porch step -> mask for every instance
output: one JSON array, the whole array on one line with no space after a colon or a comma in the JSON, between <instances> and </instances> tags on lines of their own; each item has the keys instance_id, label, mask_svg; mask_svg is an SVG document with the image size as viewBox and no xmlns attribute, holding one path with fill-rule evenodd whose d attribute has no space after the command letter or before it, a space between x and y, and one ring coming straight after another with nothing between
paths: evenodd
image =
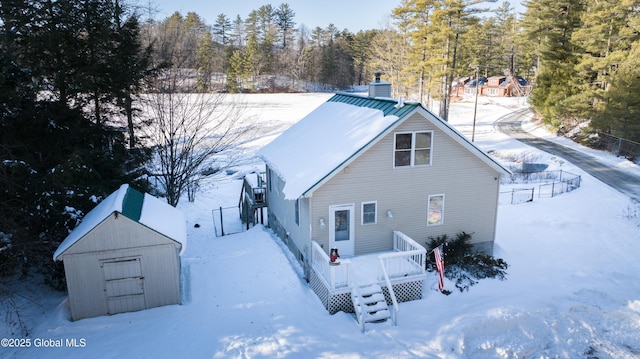
<instances>
[{"instance_id":1,"label":"porch step","mask_svg":"<svg viewBox=\"0 0 640 359\"><path fill-rule=\"evenodd\" d=\"M363 332L365 331L365 325L372 323L380 323L387 322L391 316L388 306L381 287L377 284L368 286L354 288L351 293L351 296L357 320Z\"/></svg>"},{"instance_id":2,"label":"porch step","mask_svg":"<svg viewBox=\"0 0 640 359\"><path fill-rule=\"evenodd\" d=\"M369 284L371 285L361 286L359 289L360 294L363 296L369 296L376 293L382 293L382 289L381 289L380 285L376 284Z\"/></svg>"}]
</instances>

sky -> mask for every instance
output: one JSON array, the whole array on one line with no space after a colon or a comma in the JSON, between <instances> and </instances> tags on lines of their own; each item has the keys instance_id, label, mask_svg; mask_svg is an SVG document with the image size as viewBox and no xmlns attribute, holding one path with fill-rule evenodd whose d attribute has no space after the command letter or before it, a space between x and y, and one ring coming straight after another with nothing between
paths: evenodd
<instances>
[{"instance_id":1,"label":"sky","mask_svg":"<svg viewBox=\"0 0 640 359\"><path fill-rule=\"evenodd\" d=\"M190 12L194 12L201 16L207 24L212 25L220 13L224 14L232 20L239 14L244 20L250 12L270 3L274 8L286 2L295 13L295 21L298 28L302 24L311 29L318 27L325 28L332 23L340 30L347 29L356 34L358 31L384 28L393 9L401 4L401 0L309 0L288 0L272 1L246 0L225 1L217 0L196 0L181 2L176 2L172 0L149 0L158 6L159 13L156 18L162 20L177 11L184 15ZM510 0L511 4L518 10L522 9L517 0ZM503 2L499 0L492 6L497 6ZM139 0L143 4L148 0Z\"/></svg>"},{"instance_id":2,"label":"sky","mask_svg":"<svg viewBox=\"0 0 640 359\"><path fill-rule=\"evenodd\" d=\"M184 15L189 12L195 12L203 18L207 24L213 24L217 16L222 13L233 20L239 14L244 20L251 11L270 3L274 8L286 2L295 13L295 20L297 26L303 24L308 28L312 29L318 26L324 28L332 23L341 30L346 28L355 33L361 30L379 29L384 27L385 19L400 2L392 0L349 0L345 1L335 0L310 1L306 0L269 1L249 0L222 1L218 0L199 0L180 2L176 2L172 0L153 0L161 11L157 18L162 19L169 16L177 11Z\"/></svg>"},{"instance_id":3,"label":"sky","mask_svg":"<svg viewBox=\"0 0 640 359\"><path fill-rule=\"evenodd\" d=\"M453 291L448 297L437 292L437 274L427 272L422 299L399 304L397 327L386 323L369 327L362 333L352 313L329 314L306 281L301 279L302 269L287 248L270 230L259 225L246 232L216 238L211 209L234 206L232 218L239 222L237 207L243 173L265 166L259 161L248 161L256 151L329 98L331 94L259 94L242 96L249 103L248 114L258 116L263 126L254 141L246 143L246 159L236 173L222 171L201 183L193 203L183 198L178 206L187 219L188 245L181 259L183 274L183 304L71 322L66 292L54 291L35 281L16 280L13 284L0 283L20 313L30 334L17 342L5 338L21 338L20 329L0 305L0 340L0 357L9 359L72 358L323 358L440 358L444 359L511 358L566 358L637 359L640 352L640 260L640 206L633 215L630 198L612 189L569 162L527 146L495 130L495 120L526 105L525 99L480 97L477 108L476 144L507 159L513 155L525 155L556 170L566 171L583 176L579 189L550 198L536 195L533 201L516 205L499 204L494 255L508 262L507 280L485 279L466 292L459 292L452 281L445 279L445 289ZM526 127L537 135L587 153L612 166L640 173L640 167L627 160L582 147L528 122ZM468 97L451 104L450 123L465 136L471 136L474 98ZM502 191L515 187L534 186L538 184L505 185Z\"/></svg>"}]
</instances>

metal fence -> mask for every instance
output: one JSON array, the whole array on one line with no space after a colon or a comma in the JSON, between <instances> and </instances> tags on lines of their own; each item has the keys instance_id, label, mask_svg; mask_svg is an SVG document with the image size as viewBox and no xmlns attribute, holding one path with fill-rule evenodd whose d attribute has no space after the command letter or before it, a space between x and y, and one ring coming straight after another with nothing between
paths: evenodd
<instances>
[{"instance_id":1,"label":"metal fence","mask_svg":"<svg viewBox=\"0 0 640 359\"><path fill-rule=\"evenodd\" d=\"M239 233L244 231L244 227L242 222L240 218L239 209L236 205L236 207L220 207L217 209L212 210L214 228L216 237Z\"/></svg>"},{"instance_id":2,"label":"metal fence","mask_svg":"<svg viewBox=\"0 0 640 359\"><path fill-rule=\"evenodd\" d=\"M501 184L509 185L516 184L520 184L541 183L538 187L537 197L553 197L563 193L570 192L580 187L581 183L581 176L562 170L546 171L532 173L515 173L508 181L502 180ZM499 193L499 204L519 204L533 201L535 197L535 186L526 188L514 188L509 191L503 191Z\"/></svg>"},{"instance_id":3,"label":"metal fence","mask_svg":"<svg viewBox=\"0 0 640 359\"><path fill-rule=\"evenodd\" d=\"M640 143L633 141L608 134L598 131L598 140L597 147L605 150L617 156L626 158L637 163L640 159Z\"/></svg>"},{"instance_id":4,"label":"metal fence","mask_svg":"<svg viewBox=\"0 0 640 359\"><path fill-rule=\"evenodd\" d=\"M535 188L515 188L510 191L504 191L499 193L499 204L517 204L529 202L533 202Z\"/></svg>"}]
</instances>

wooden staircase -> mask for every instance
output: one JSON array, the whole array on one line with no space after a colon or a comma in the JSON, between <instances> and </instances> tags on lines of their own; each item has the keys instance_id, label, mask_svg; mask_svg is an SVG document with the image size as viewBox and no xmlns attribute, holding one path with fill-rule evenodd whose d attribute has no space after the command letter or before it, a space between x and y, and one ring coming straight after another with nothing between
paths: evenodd
<instances>
[{"instance_id":1,"label":"wooden staircase","mask_svg":"<svg viewBox=\"0 0 640 359\"><path fill-rule=\"evenodd\" d=\"M381 287L377 284L371 284L373 285L361 286L354 286L351 292L351 296L357 320L361 328L364 333L366 324L378 324L388 322L391 317L391 314Z\"/></svg>"},{"instance_id":2,"label":"wooden staircase","mask_svg":"<svg viewBox=\"0 0 640 359\"><path fill-rule=\"evenodd\" d=\"M267 188L266 175L263 171L258 173L254 172L245 175L239 200L240 218L242 222L246 224L247 231L251 225L255 225L258 220L257 215L259 210L260 223L264 225L264 219L263 208L267 206L267 200L266 196Z\"/></svg>"}]
</instances>

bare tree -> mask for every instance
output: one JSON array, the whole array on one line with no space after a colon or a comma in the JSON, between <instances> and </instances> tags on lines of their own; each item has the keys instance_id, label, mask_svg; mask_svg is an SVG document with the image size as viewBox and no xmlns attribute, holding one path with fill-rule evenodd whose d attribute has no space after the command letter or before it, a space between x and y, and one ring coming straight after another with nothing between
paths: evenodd
<instances>
[{"instance_id":1,"label":"bare tree","mask_svg":"<svg viewBox=\"0 0 640 359\"><path fill-rule=\"evenodd\" d=\"M176 91L193 85L184 84L190 79L172 68L159 79L164 83L158 86L161 92L150 94L145 102L147 107L146 112L149 118L148 137L154 150L154 163L158 166L155 170L162 186L169 204L176 206L182 196L187 191L192 202L194 192L203 173L207 171L214 172L230 165L229 161L222 161L220 156L229 152L251 138L255 128L251 119L242 117L244 106L229 95L218 93L185 93Z\"/></svg>"}]
</instances>

